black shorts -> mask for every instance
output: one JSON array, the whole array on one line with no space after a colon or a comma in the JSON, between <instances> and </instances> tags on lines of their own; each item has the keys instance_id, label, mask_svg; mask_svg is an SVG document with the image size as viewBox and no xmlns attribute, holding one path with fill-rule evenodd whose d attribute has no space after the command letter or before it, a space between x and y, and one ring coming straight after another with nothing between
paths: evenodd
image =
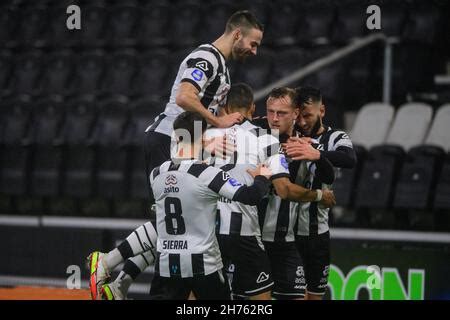
<instances>
[{"instance_id":1,"label":"black shorts","mask_svg":"<svg viewBox=\"0 0 450 320\"><path fill-rule=\"evenodd\" d=\"M231 300L231 294L228 282L228 280L222 270L220 270L208 275L198 275L189 278L173 277L161 277L159 274L155 273L150 290L150 300L187 300L191 292L192 292L197 300Z\"/></svg>"},{"instance_id":2,"label":"black shorts","mask_svg":"<svg viewBox=\"0 0 450 320\"><path fill-rule=\"evenodd\" d=\"M145 132L144 153L145 151L146 170L147 178L152 170L171 158L170 150L171 144L171 137L167 135L157 132L153 131Z\"/></svg>"},{"instance_id":3,"label":"black shorts","mask_svg":"<svg viewBox=\"0 0 450 320\"><path fill-rule=\"evenodd\" d=\"M273 286L274 282L271 276L270 262L267 254L261 241L255 236L223 235L218 236L223 262L230 281L233 295L246 297L253 296L269 291Z\"/></svg>"},{"instance_id":4,"label":"black shorts","mask_svg":"<svg viewBox=\"0 0 450 320\"><path fill-rule=\"evenodd\" d=\"M330 262L330 236L328 232L319 235L309 236L296 236L296 242L297 248L303 260L306 282L306 290L310 293L317 295L324 295L326 291L327 287Z\"/></svg>"},{"instance_id":5,"label":"black shorts","mask_svg":"<svg viewBox=\"0 0 450 320\"><path fill-rule=\"evenodd\" d=\"M267 251L269 259L271 263L272 276L275 283L272 292L272 297L279 300L287 300L299 298L303 298L305 294L305 279L303 269L302 259L297 250L295 242L264 242L264 245Z\"/></svg>"}]
</instances>

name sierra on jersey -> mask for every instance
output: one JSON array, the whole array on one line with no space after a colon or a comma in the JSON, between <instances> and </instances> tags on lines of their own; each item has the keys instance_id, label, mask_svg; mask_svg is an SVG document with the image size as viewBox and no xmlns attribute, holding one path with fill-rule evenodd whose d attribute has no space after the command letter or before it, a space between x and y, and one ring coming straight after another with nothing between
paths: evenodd
<instances>
[{"instance_id":1,"label":"name sierra on jersey","mask_svg":"<svg viewBox=\"0 0 450 320\"><path fill-rule=\"evenodd\" d=\"M177 182L177 180L175 176L173 175L168 175L166 179L165 183L167 187L164 188L164 193L176 193L180 191L179 189L180 188L176 186Z\"/></svg>"},{"instance_id":2,"label":"name sierra on jersey","mask_svg":"<svg viewBox=\"0 0 450 320\"><path fill-rule=\"evenodd\" d=\"M162 244L163 249L168 250L188 250L188 245L187 240L164 240Z\"/></svg>"}]
</instances>

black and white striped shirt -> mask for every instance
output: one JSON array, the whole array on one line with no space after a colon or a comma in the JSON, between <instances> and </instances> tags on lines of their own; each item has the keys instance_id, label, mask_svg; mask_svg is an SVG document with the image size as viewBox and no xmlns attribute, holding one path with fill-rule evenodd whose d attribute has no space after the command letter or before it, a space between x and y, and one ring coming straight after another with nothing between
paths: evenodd
<instances>
[{"instance_id":1,"label":"black and white striped shirt","mask_svg":"<svg viewBox=\"0 0 450 320\"><path fill-rule=\"evenodd\" d=\"M297 235L304 236L323 234L329 230L328 220L329 208L323 208L316 202L306 202L304 203L299 203L297 208L298 212L298 218ZM327 151L335 151L339 148L354 148L349 137L345 132L326 127L326 130L321 135L314 137L313 144L318 150ZM316 176L316 164L308 161L303 161L300 165L295 182L300 185L308 189L324 189L322 188L332 189L332 185L326 185Z\"/></svg>"},{"instance_id":2,"label":"black and white striped shirt","mask_svg":"<svg viewBox=\"0 0 450 320\"><path fill-rule=\"evenodd\" d=\"M276 193L272 185L269 195L258 205L258 209L260 220L260 224L262 227L262 240L269 242L295 242L295 233L294 228L297 221L297 203L281 199ZM266 129L270 129L269 125L266 118L257 119L256 124ZM279 136L280 142L285 142L290 136L284 135ZM294 131L295 136L299 135L298 131ZM288 165L289 171L291 171L291 164ZM272 130L275 134L278 130ZM282 153L281 148L278 152Z\"/></svg>"},{"instance_id":3,"label":"black and white striped shirt","mask_svg":"<svg viewBox=\"0 0 450 320\"><path fill-rule=\"evenodd\" d=\"M279 140L266 130L256 126L247 120L240 124L237 124L229 128L221 129L216 128L207 130L205 134L206 137L218 137L226 135L228 139L234 140L236 145L236 151L234 156L223 159L218 158L213 162L216 167L221 168L229 173L231 177L235 178L246 184L253 184L253 178L247 173L247 169L253 169L260 164L266 164L272 173L272 180L278 177L289 177L288 165L284 155L279 153ZM259 224L257 207L245 205L241 203L228 200L224 198L220 198L218 205L220 220L219 233L223 235L261 236L261 230Z\"/></svg>"},{"instance_id":4,"label":"black and white striped shirt","mask_svg":"<svg viewBox=\"0 0 450 320\"><path fill-rule=\"evenodd\" d=\"M171 136L173 129L173 123L176 117L185 110L176 104L176 98L181 82L188 82L195 86L199 92L199 97L202 105L214 114L217 114L217 108L225 103L227 94L231 85L230 77L225 58L217 48L210 44L203 44L198 47L192 52L181 62L176 78L172 87L169 101L166 106L164 112L157 117L152 125L146 129Z\"/></svg>"},{"instance_id":5,"label":"black and white striped shirt","mask_svg":"<svg viewBox=\"0 0 450 320\"><path fill-rule=\"evenodd\" d=\"M156 167L150 175L150 181L156 205L156 222L158 235L157 246L157 256L154 270L163 277L192 277L196 275L208 275L223 267L221 256L215 233L215 227L218 198L222 197L252 205L256 204L267 191L270 183L266 178L258 176L252 186L241 185L237 180L232 178L224 171L205 164L196 160L183 160L175 162L166 161L160 167Z\"/></svg>"}]
</instances>

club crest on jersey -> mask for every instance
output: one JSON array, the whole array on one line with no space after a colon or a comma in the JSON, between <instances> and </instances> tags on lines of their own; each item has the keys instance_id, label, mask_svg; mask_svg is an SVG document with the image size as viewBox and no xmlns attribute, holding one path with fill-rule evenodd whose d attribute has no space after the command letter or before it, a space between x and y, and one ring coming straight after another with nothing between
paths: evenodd
<instances>
[{"instance_id":1,"label":"club crest on jersey","mask_svg":"<svg viewBox=\"0 0 450 320\"><path fill-rule=\"evenodd\" d=\"M168 187L164 188L164 193L179 192L179 187L176 186L177 182L177 180L175 176L173 175L168 175L165 181L165 183L167 186Z\"/></svg>"},{"instance_id":2,"label":"club crest on jersey","mask_svg":"<svg viewBox=\"0 0 450 320\"><path fill-rule=\"evenodd\" d=\"M195 81L201 81L203 77L204 73L200 70L198 69L194 69L191 73L191 75Z\"/></svg>"},{"instance_id":3,"label":"club crest on jersey","mask_svg":"<svg viewBox=\"0 0 450 320\"><path fill-rule=\"evenodd\" d=\"M207 62L205 61L201 61L197 63L196 64L195 66L202 70L206 72L206 71L210 70L208 68Z\"/></svg>"}]
</instances>

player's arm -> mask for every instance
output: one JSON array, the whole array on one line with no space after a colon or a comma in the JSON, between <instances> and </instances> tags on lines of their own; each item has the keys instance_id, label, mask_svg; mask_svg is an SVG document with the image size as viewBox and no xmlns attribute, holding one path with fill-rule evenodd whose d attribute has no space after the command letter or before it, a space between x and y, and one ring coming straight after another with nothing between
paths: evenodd
<instances>
[{"instance_id":1,"label":"player's arm","mask_svg":"<svg viewBox=\"0 0 450 320\"><path fill-rule=\"evenodd\" d=\"M335 140L332 150L328 151L311 150L304 138L291 138L286 145L286 151L289 157L290 157L294 160L308 160L315 161L321 157L329 160L332 165L338 168L353 168L356 164L357 158L351 142L348 136L343 131Z\"/></svg>"},{"instance_id":2,"label":"player's arm","mask_svg":"<svg viewBox=\"0 0 450 320\"><path fill-rule=\"evenodd\" d=\"M186 68L182 76L176 98L176 104L187 111L197 112L202 115L208 123L216 127L229 127L242 120L242 115L235 113L221 117L217 117L210 112L200 101L199 94L210 82L213 78L217 76L217 70L218 66L216 61L212 54L202 54L198 53L190 57L186 62Z\"/></svg>"},{"instance_id":3,"label":"player's arm","mask_svg":"<svg viewBox=\"0 0 450 320\"><path fill-rule=\"evenodd\" d=\"M176 104L182 108L187 111L197 112L202 115L208 123L216 127L223 128L232 126L232 125L241 121L242 115L239 113L234 113L220 117L215 116L206 108L203 105L198 97L199 91L192 83L188 82L181 82L176 99Z\"/></svg>"},{"instance_id":4,"label":"player's arm","mask_svg":"<svg viewBox=\"0 0 450 320\"><path fill-rule=\"evenodd\" d=\"M235 179L230 177L228 173L220 169L212 167L209 167L207 172L200 176L211 193L218 197L221 196L230 200L240 202L247 205L255 205L269 192L270 182L269 178L271 174L270 170L267 168L258 167L254 170L249 171L249 174L254 177L254 181L253 185L249 186L241 184Z\"/></svg>"}]
</instances>

